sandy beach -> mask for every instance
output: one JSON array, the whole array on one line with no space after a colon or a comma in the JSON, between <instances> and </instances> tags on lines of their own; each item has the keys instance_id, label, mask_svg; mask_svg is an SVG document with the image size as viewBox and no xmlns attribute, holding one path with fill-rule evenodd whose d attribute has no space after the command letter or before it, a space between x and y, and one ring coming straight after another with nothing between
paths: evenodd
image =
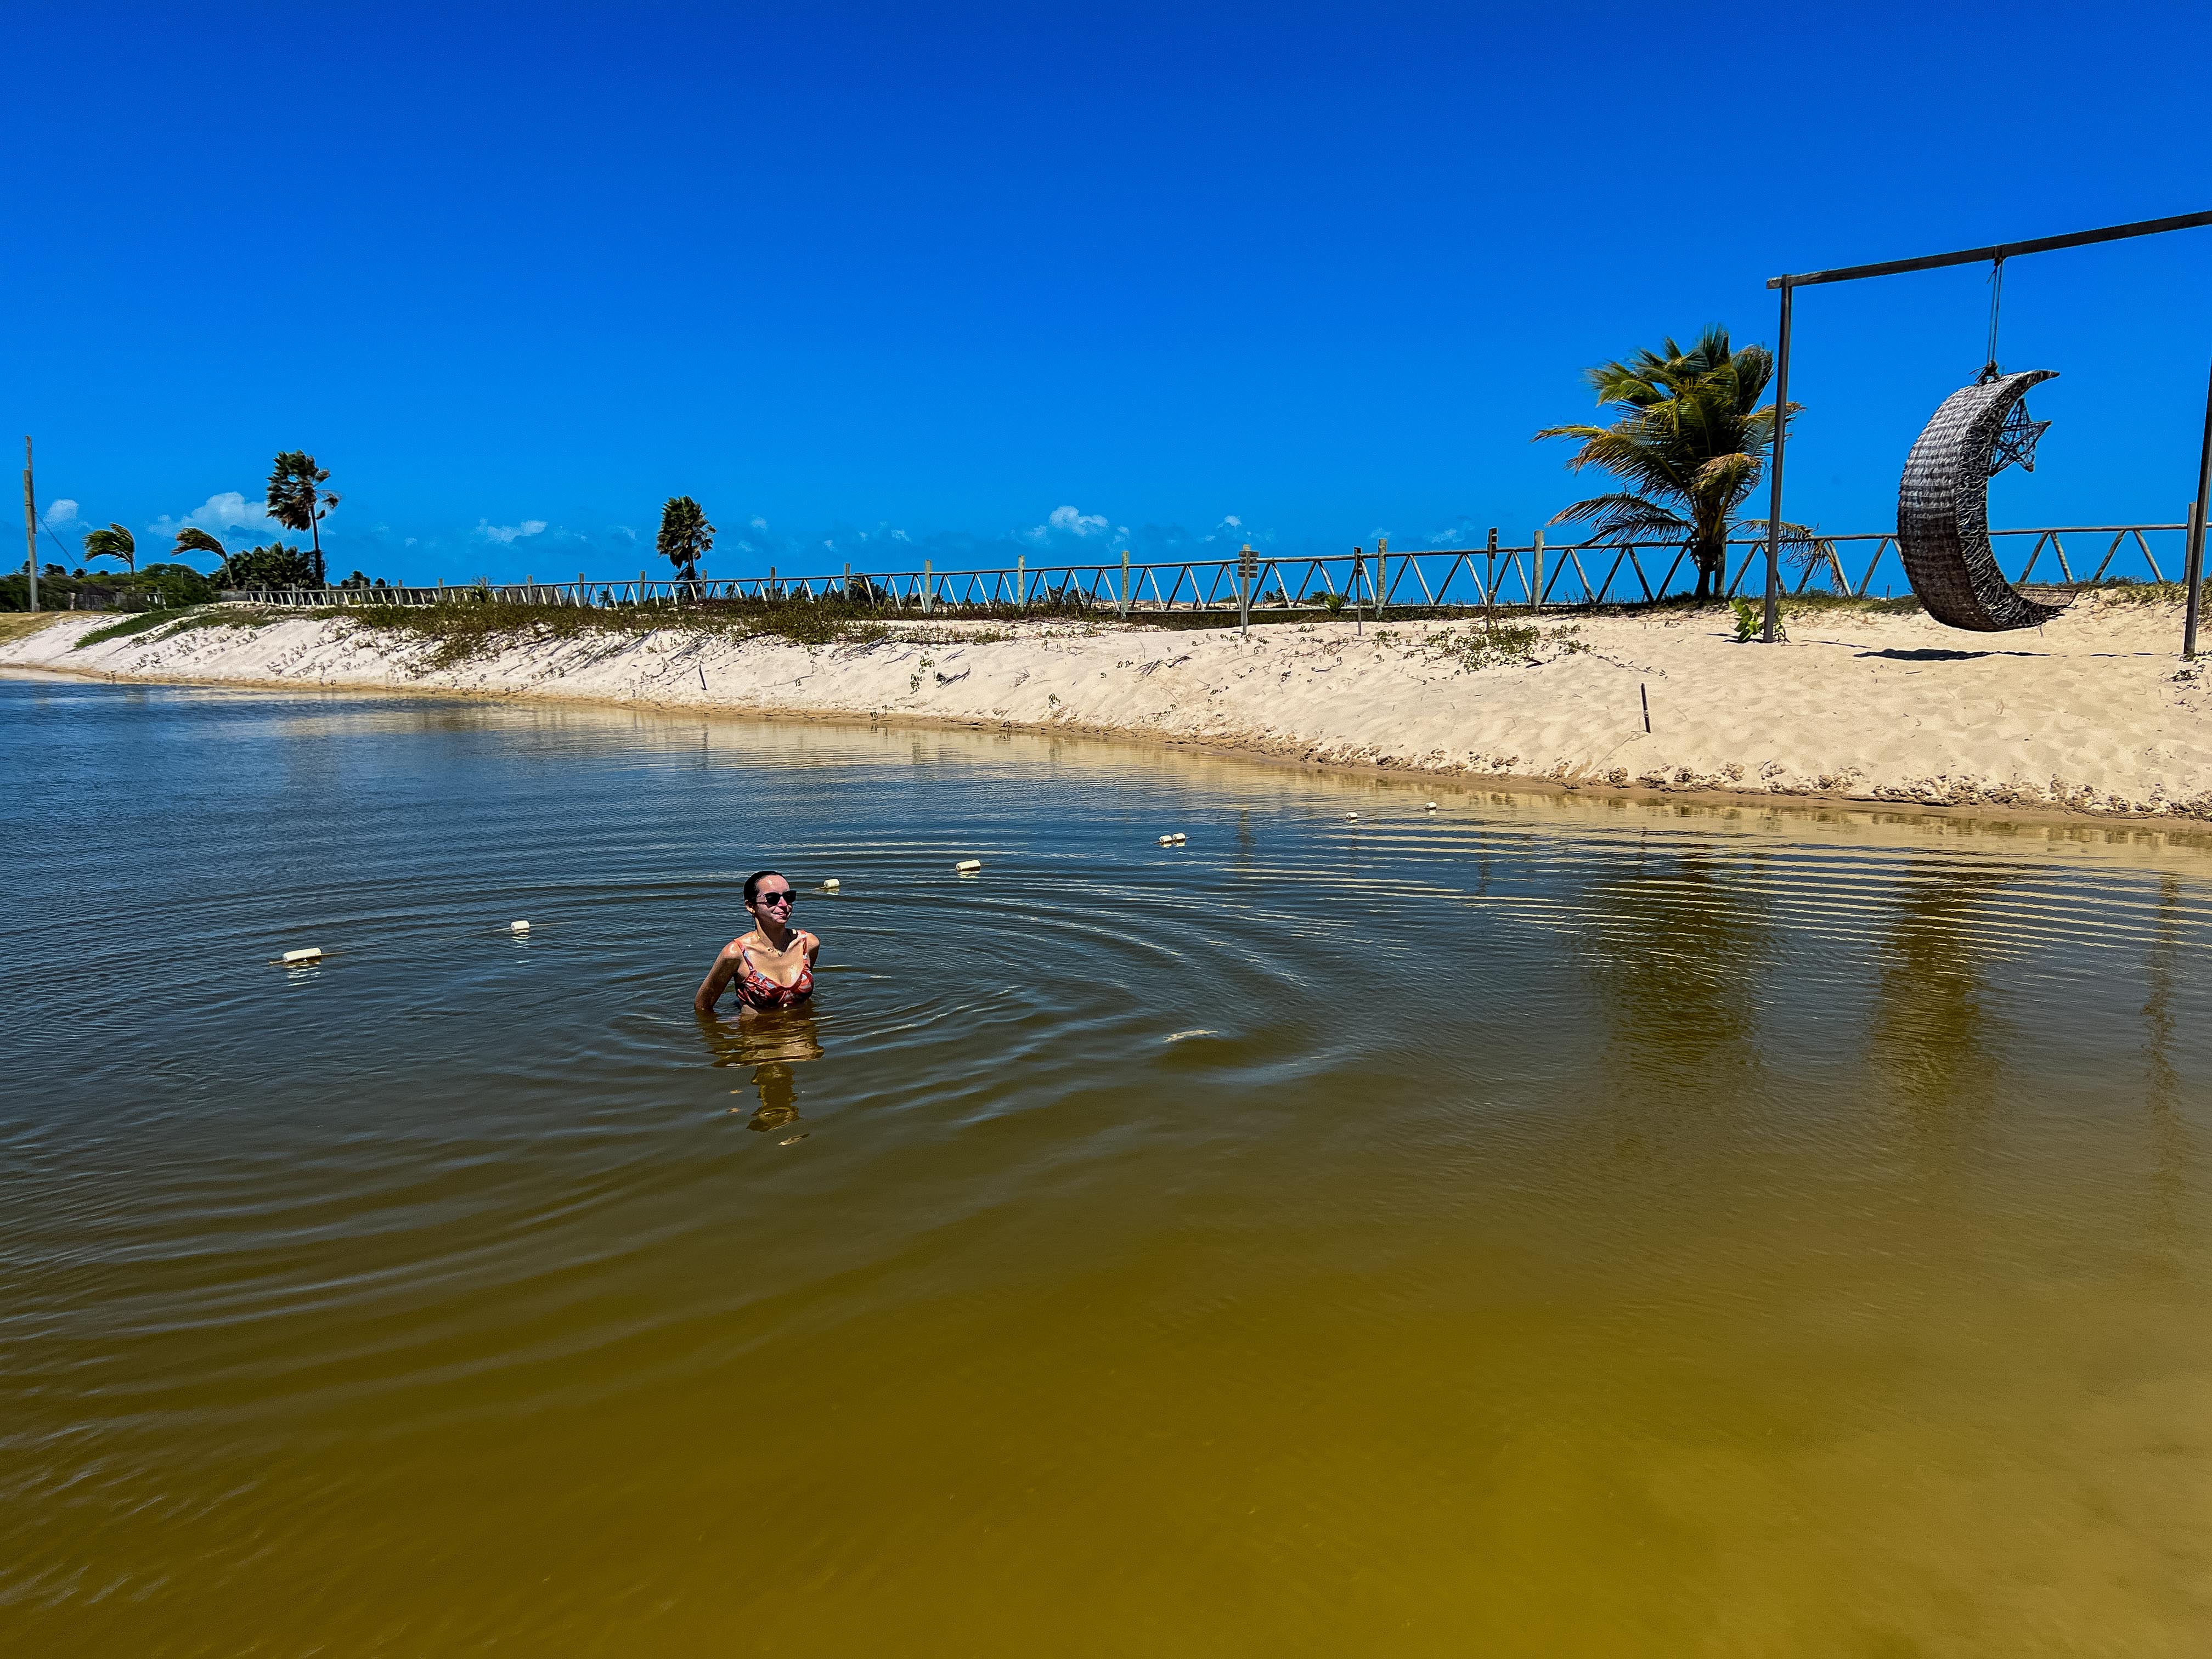
<instances>
[{"instance_id":1,"label":"sandy beach","mask_svg":"<svg viewBox=\"0 0 2212 1659\"><path fill-rule=\"evenodd\" d=\"M1480 653L1481 623L1316 621L1199 631L1054 622L898 629L887 640L809 647L772 638L728 639L687 629L515 641L486 655L440 666L429 641L332 617L277 620L251 627L163 628L77 647L114 617L68 616L0 644L0 665L153 682L322 687L611 702L645 706L1060 728L1214 745L1309 761L1568 787L1802 798L2212 820L2212 750L2204 678L2179 659L2177 608L2093 594L2044 629L1988 636L1957 633L1922 617L1824 609L1793 614L1786 646L1737 643L1726 611L1544 617L1540 642L1502 662Z\"/></svg>"}]
</instances>

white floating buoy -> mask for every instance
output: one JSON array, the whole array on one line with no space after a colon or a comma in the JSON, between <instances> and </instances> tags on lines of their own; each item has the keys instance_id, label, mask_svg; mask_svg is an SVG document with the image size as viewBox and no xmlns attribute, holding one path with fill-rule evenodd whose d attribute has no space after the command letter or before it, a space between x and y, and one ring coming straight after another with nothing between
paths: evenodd
<instances>
[{"instance_id":1,"label":"white floating buoy","mask_svg":"<svg viewBox=\"0 0 2212 1659\"><path fill-rule=\"evenodd\" d=\"M1360 815L1356 812L1348 812L1344 816L1346 822L1358 822Z\"/></svg>"},{"instance_id":2,"label":"white floating buoy","mask_svg":"<svg viewBox=\"0 0 2212 1659\"><path fill-rule=\"evenodd\" d=\"M307 948L283 952L280 959L286 965L300 964L320 960L325 954L320 948Z\"/></svg>"},{"instance_id":3,"label":"white floating buoy","mask_svg":"<svg viewBox=\"0 0 2212 1659\"><path fill-rule=\"evenodd\" d=\"M1182 832L1176 832L1171 838L1174 844L1180 845L1184 844L1187 841L1187 835Z\"/></svg>"},{"instance_id":4,"label":"white floating buoy","mask_svg":"<svg viewBox=\"0 0 2212 1659\"><path fill-rule=\"evenodd\" d=\"M979 871L981 867L981 860L971 859L959 861L954 866L957 873L969 873Z\"/></svg>"},{"instance_id":5,"label":"white floating buoy","mask_svg":"<svg viewBox=\"0 0 2212 1659\"><path fill-rule=\"evenodd\" d=\"M1437 804L1433 801L1428 801L1425 806L1425 811L1432 812L1438 810Z\"/></svg>"},{"instance_id":6,"label":"white floating buoy","mask_svg":"<svg viewBox=\"0 0 2212 1659\"><path fill-rule=\"evenodd\" d=\"M530 932L532 925L528 920L519 920L509 922L510 932L518 933Z\"/></svg>"},{"instance_id":7,"label":"white floating buoy","mask_svg":"<svg viewBox=\"0 0 2212 1659\"><path fill-rule=\"evenodd\" d=\"M1158 843L1162 846L1170 846L1174 843L1175 836L1170 834L1163 834L1158 837Z\"/></svg>"},{"instance_id":8,"label":"white floating buoy","mask_svg":"<svg viewBox=\"0 0 2212 1659\"><path fill-rule=\"evenodd\" d=\"M833 892L838 890L840 887L840 882L838 878L831 878L823 879L822 884L823 890L826 892Z\"/></svg>"}]
</instances>

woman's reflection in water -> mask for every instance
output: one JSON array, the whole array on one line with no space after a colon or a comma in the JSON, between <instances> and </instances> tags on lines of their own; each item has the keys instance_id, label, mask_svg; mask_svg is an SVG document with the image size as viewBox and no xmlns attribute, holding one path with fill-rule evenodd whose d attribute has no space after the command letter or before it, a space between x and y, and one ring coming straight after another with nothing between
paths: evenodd
<instances>
[{"instance_id":1,"label":"woman's reflection in water","mask_svg":"<svg viewBox=\"0 0 2212 1659\"><path fill-rule=\"evenodd\" d=\"M824 1052L818 1037L817 1018L811 1004L785 1010L745 1010L741 1016L726 1020L702 1015L698 1024L717 1066L751 1066L753 1086L760 1098L746 1122L749 1129L764 1133L782 1131L778 1145L791 1145L809 1133L799 1127L795 1064L823 1058ZM732 1114L744 1112L744 1106L732 1107Z\"/></svg>"}]
</instances>

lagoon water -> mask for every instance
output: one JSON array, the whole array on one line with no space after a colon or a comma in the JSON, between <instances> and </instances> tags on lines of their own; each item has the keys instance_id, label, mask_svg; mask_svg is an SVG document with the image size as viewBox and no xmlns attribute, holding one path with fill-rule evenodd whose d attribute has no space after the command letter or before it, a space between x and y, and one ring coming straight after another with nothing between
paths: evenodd
<instances>
[{"instance_id":1,"label":"lagoon water","mask_svg":"<svg viewBox=\"0 0 2212 1659\"><path fill-rule=\"evenodd\" d=\"M27 1654L2198 1654L2212 1638L2212 841L2135 830L1519 797L1027 735L757 724L586 709L14 680L0 684L6 1084L0 1106L0 1650ZM689 1000L714 950L739 929L738 878L766 863L790 873L826 949L815 1017L702 1026Z\"/></svg>"}]
</instances>

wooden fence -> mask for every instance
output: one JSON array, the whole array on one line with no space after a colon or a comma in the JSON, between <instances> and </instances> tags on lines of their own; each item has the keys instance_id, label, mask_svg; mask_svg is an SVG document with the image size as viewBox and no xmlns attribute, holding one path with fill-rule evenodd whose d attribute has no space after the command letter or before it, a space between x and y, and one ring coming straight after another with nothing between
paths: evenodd
<instances>
[{"instance_id":1,"label":"wooden fence","mask_svg":"<svg viewBox=\"0 0 2212 1659\"><path fill-rule=\"evenodd\" d=\"M1241 564L1251 583L1249 603L1255 612L1355 606L1367 611L1635 604L1688 594L1696 575L1680 544L1547 544L1539 537L1521 547L1389 550L1294 557L1265 556L1167 562L1030 565L1019 559L1012 568L939 571L927 561L920 570L784 577L775 574L710 579L572 581L224 592L225 599L313 609L484 601L580 606L672 606L704 601L803 602L842 599L908 615L1052 609L1121 614L1237 609ZM2014 581L2075 587L2117 579L2166 582L2180 574L2184 524L2057 527L1990 532ZM1820 537L1807 558L1793 555L1784 566L1784 591L1869 597L1886 569L1896 593L1910 592L1896 563L1893 532ZM1723 597L1764 593L1764 539L1732 542L1723 576Z\"/></svg>"}]
</instances>

